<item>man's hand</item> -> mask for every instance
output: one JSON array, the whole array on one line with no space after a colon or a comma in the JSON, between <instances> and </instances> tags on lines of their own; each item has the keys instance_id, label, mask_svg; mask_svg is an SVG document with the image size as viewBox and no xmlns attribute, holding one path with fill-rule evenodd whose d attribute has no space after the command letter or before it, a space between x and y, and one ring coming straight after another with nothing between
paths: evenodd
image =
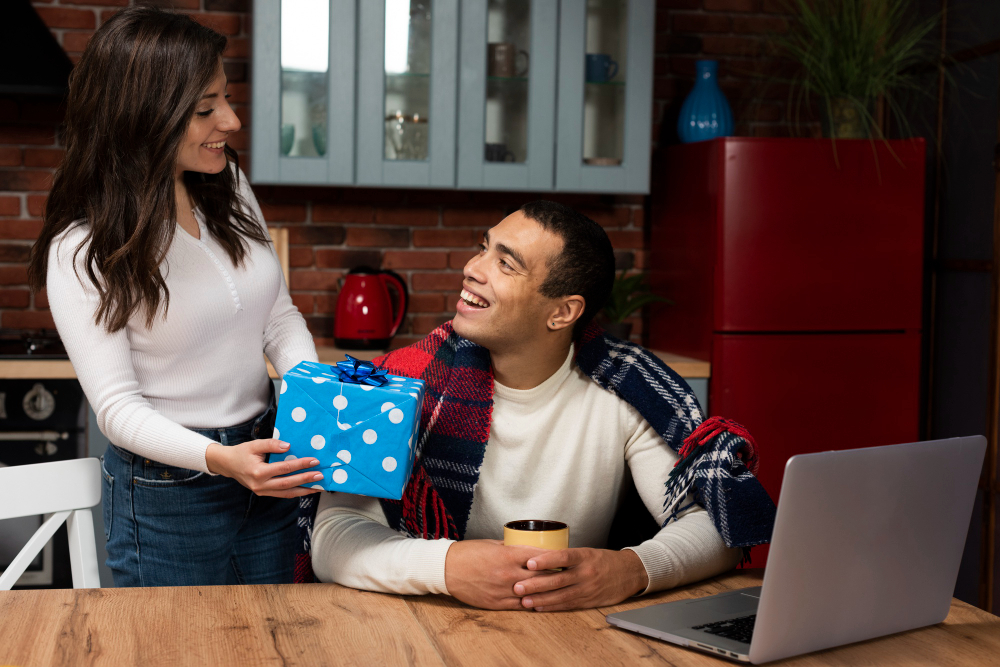
<instances>
[{"instance_id":1,"label":"man's hand","mask_svg":"<svg viewBox=\"0 0 1000 667\"><path fill-rule=\"evenodd\" d=\"M522 596L521 604L526 608L532 608L538 611L550 611L608 606L616 604L648 587L648 577L641 561L636 553L630 550L617 551L587 548L570 548L565 550L547 551L533 557L526 563L528 570L536 573L534 577L516 583L513 588L516 595ZM560 572L543 572L556 568L565 568Z\"/></svg>"},{"instance_id":2,"label":"man's hand","mask_svg":"<svg viewBox=\"0 0 1000 667\"><path fill-rule=\"evenodd\" d=\"M500 540L468 540L452 543L447 553L445 567L445 583L450 595L467 604L484 609L501 610L522 609L520 596L514 593L514 583L525 581L540 574L525 568L529 559L547 553L546 550L523 546L504 546Z\"/></svg>"},{"instance_id":3,"label":"man's hand","mask_svg":"<svg viewBox=\"0 0 1000 667\"><path fill-rule=\"evenodd\" d=\"M285 453L289 447L288 443L273 439L261 439L226 447L216 443L209 444L205 454L207 467L211 472L234 479L258 495L291 498L316 493L317 489L296 487L321 480L322 474L315 471L284 477L280 476L318 465L319 461L310 457L266 463L265 458L268 453Z\"/></svg>"}]
</instances>

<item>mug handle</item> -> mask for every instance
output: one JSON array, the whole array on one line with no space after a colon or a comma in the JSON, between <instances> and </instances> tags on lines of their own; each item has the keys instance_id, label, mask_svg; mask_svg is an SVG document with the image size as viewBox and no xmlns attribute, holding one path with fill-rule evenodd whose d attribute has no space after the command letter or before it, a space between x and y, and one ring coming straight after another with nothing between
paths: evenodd
<instances>
[{"instance_id":1,"label":"mug handle","mask_svg":"<svg viewBox=\"0 0 1000 667\"><path fill-rule=\"evenodd\" d=\"M525 59L525 64L523 70L515 73L515 77L522 77L527 75L529 69L530 63L530 57L529 53L523 50L518 51L518 55L523 55Z\"/></svg>"},{"instance_id":2,"label":"mug handle","mask_svg":"<svg viewBox=\"0 0 1000 667\"><path fill-rule=\"evenodd\" d=\"M609 72L607 76L608 81L612 80L617 74L619 69L618 63L613 60L609 60Z\"/></svg>"}]
</instances>

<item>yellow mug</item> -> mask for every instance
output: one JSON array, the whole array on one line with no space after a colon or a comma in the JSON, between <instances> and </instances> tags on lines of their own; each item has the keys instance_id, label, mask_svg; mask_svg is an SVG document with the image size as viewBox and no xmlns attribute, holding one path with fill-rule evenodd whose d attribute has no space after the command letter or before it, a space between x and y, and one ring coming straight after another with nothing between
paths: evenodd
<instances>
[{"instance_id":1,"label":"yellow mug","mask_svg":"<svg viewBox=\"0 0 1000 667\"><path fill-rule=\"evenodd\" d=\"M542 520L519 520L507 522L504 526L504 535L503 544L509 546L517 545L538 547L543 549L556 550L568 548L569 534L569 528L567 524L558 521Z\"/></svg>"}]
</instances>

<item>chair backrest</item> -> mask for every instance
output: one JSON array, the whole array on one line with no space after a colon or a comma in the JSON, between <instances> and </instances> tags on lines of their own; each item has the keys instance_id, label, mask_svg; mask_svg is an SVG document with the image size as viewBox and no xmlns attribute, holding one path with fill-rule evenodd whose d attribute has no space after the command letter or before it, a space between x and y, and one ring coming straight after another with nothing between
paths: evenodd
<instances>
[{"instance_id":1,"label":"chair backrest","mask_svg":"<svg viewBox=\"0 0 1000 667\"><path fill-rule=\"evenodd\" d=\"M52 514L35 533L7 568L0 576L0 590L9 590L61 525L66 522L74 588L100 588L96 546L91 508L101 502L101 474L100 463L96 457L0 468L0 520L42 514Z\"/></svg>"},{"instance_id":2,"label":"chair backrest","mask_svg":"<svg viewBox=\"0 0 1000 667\"><path fill-rule=\"evenodd\" d=\"M267 227L278 257L287 286L289 282L289 232L287 228L272 227Z\"/></svg>"},{"instance_id":3,"label":"chair backrest","mask_svg":"<svg viewBox=\"0 0 1000 667\"><path fill-rule=\"evenodd\" d=\"M100 463L96 457L0 468L0 519L4 519L94 507L101 502L101 476Z\"/></svg>"}]
</instances>

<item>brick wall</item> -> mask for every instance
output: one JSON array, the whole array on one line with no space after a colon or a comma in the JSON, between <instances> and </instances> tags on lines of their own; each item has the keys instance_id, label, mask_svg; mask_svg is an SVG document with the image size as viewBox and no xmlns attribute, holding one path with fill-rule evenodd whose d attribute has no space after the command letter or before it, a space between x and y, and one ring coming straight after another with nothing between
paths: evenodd
<instances>
[{"instance_id":1,"label":"brick wall","mask_svg":"<svg viewBox=\"0 0 1000 667\"><path fill-rule=\"evenodd\" d=\"M293 298L320 342L330 342L338 279L352 266L366 264L390 268L406 276L411 293L410 314L395 343L414 341L451 316L461 280L461 268L474 251L483 230L535 195L438 191L256 186L267 223L290 228L290 285ZM768 61L759 57L763 33L785 29L787 19L779 14L779 0L658 0L653 145L674 142L677 109L692 85L695 59L706 57L720 60L720 82L737 116L737 133L767 136L787 133L779 88L771 87L772 100L761 87L759 73L767 70ZM46 193L62 153L58 128L64 112L61 105L45 98L0 98L0 327L17 328L52 326L45 293L31 295L26 284L26 256L39 231ZM226 34L231 40L224 59L233 105L245 128L229 141L239 151L245 171L249 162L249 65L251 22L248 0L161 0L149 3L189 12L198 20ZM615 247L619 267L642 271L646 261L645 213L648 197L563 196L555 198L580 209L604 225ZM129 0L34 0L33 5L72 60L77 61L94 29ZM642 321L636 317L633 338L642 340Z\"/></svg>"}]
</instances>

